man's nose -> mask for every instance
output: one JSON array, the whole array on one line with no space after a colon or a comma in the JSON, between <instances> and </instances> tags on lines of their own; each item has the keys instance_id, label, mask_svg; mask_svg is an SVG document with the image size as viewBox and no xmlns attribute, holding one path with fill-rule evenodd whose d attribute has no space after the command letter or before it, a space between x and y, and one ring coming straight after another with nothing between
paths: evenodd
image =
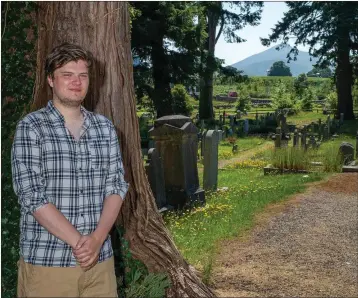
<instances>
[{"instance_id":1,"label":"man's nose","mask_svg":"<svg viewBox=\"0 0 358 298\"><path fill-rule=\"evenodd\" d=\"M80 76L73 76L72 84L73 82L73 84L77 84L80 85L81 84L81 80Z\"/></svg>"}]
</instances>

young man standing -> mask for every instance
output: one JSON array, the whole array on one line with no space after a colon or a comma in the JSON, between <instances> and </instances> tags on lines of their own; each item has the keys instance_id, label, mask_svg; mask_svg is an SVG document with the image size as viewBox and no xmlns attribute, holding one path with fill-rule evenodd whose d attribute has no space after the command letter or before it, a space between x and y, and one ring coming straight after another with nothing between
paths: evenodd
<instances>
[{"instance_id":1,"label":"young man standing","mask_svg":"<svg viewBox=\"0 0 358 298\"><path fill-rule=\"evenodd\" d=\"M18 272L18 297L117 297L117 291L112 248L109 233L116 219L129 186L124 180L124 172L118 139L113 124L105 117L88 111L81 106L88 90L89 82L89 70L92 64L91 54L79 46L66 43L53 49L47 58L45 67L47 80L53 92L53 97L46 107L30 114L20 121L17 127L12 150L12 167L14 188L21 206L20 233L20 256Z\"/></svg>"}]
</instances>

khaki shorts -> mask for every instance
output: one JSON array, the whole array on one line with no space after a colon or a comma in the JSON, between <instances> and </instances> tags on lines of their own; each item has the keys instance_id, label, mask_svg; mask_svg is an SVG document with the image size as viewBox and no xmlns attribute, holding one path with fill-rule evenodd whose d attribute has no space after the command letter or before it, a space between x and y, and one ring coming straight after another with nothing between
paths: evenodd
<instances>
[{"instance_id":1,"label":"khaki shorts","mask_svg":"<svg viewBox=\"0 0 358 298\"><path fill-rule=\"evenodd\" d=\"M74 267L49 267L33 265L25 262L21 257L18 263L18 279L17 296L20 297L118 297L117 292L117 286L114 268L114 259L113 257L103 262L97 264L85 273L80 266Z\"/></svg>"}]
</instances>

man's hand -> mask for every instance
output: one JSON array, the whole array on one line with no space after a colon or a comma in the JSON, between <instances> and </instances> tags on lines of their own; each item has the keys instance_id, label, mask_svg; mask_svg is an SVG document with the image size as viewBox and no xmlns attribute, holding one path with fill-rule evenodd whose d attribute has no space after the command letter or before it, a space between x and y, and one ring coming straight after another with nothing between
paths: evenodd
<instances>
[{"instance_id":1,"label":"man's hand","mask_svg":"<svg viewBox=\"0 0 358 298\"><path fill-rule=\"evenodd\" d=\"M73 250L73 253L82 268L86 271L93 267L98 261L98 258L99 254L102 244L100 240L92 233L93 234L85 235L81 236L76 246Z\"/></svg>"}]
</instances>

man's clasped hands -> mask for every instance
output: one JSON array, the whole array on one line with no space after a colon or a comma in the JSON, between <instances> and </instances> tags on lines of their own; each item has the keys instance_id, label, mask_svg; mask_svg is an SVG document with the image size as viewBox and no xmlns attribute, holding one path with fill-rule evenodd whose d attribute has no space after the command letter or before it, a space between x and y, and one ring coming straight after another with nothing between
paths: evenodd
<instances>
[{"instance_id":1,"label":"man's clasped hands","mask_svg":"<svg viewBox=\"0 0 358 298\"><path fill-rule=\"evenodd\" d=\"M98 261L99 255L102 245L102 243L99 238L98 239L94 233L87 235L82 235L76 245L73 249L73 253L77 261L83 270L86 271L92 268Z\"/></svg>"}]
</instances>

